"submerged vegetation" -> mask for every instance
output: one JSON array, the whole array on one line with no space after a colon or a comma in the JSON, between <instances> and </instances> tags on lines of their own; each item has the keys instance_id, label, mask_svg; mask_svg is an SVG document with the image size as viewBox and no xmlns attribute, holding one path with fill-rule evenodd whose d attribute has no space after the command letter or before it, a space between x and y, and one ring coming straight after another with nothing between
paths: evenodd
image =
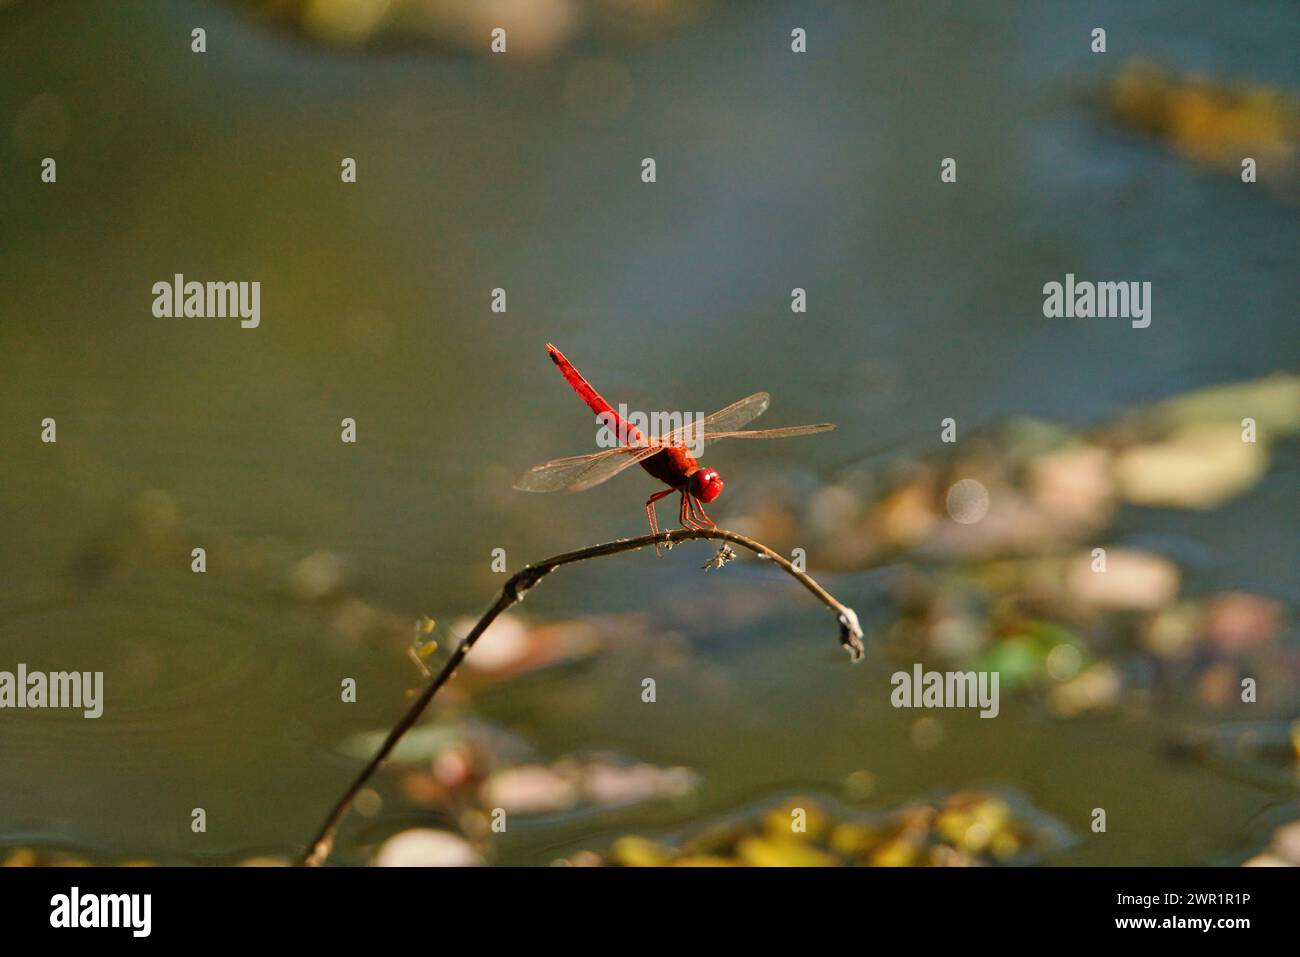
<instances>
[{"instance_id":1,"label":"submerged vegetation","mask_svg":"<svg viewBox=\"0 0 1300 957\"><path fill-rule=\"evenodd\" d=\"M789 798L764 812L712 824L678 843L631 836L620 838L605 853L583 852L562 862L573 865L664 866L934 866L1021 865L1039 862L1043 853L1062 846L1068 838L1062 826L1027 808L1021 800L988 793L961 792L933 802L914 803L896 810L872 815L846 813L827 802L805 797Z\"/></svg>"},{"instance_id":2,"label":"submerged vegetation","mask_svg":"<svg viewBox=\"0 0 1300 957\"><path fill-rule=\"evenodd\" d=\"M1265 84L1222 80L1194 74L1180 75L1151 60L1133 59L1114 76L1109 93L1113 115L1123 124L1159 138L1180 156L1196 164L1215 171L1241 175L1250 165L1250 182L1258 181L1294 198L1300 198L1300 96Z\"/></svg>"}]
</instances>

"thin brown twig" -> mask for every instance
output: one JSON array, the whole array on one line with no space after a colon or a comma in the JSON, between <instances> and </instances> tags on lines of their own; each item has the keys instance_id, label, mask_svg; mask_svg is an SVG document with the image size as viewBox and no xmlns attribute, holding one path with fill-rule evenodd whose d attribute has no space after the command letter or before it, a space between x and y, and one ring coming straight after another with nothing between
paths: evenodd
<instances>
[{"instance_id":1,"label":"thin brown twig","mask_svg":"<svg viewBox=\"0 0 1300 957\"><path fill-rule=\"evenodd\" d=\"M453 651L442 667L393 727L378 750L335 805L300 863L306 866L318 866L324 863L331 851L338 826L357 795L385 760L401 738L417 721L437 693L450 679L477 640L501 613L522 600L527 591L554 570L565 565L656 545L671 545L688 540L707 539L739 545L774 563L796 579L836 615L840 626L840 641L855 662L864 655L863 634L855 612L832 596L813 579L769 547L740 534L720 529L678 529L594 546L556 556L525 567L505 582L500 595Z\"/></svg>"}]
</instances>

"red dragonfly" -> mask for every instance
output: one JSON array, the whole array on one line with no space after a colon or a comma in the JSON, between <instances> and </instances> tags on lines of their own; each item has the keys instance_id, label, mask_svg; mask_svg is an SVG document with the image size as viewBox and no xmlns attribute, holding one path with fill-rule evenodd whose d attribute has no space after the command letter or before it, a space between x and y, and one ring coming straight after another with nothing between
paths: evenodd
<instances>
[{"instance_id":1,"label":"red dragonfly","mask_svg":"<svg viewBox=\"0 0 1300 957\"><path fill-rule=\"evenodd\" d=\"M659 437L647 437L615 411L553 344L546 344L548 354L572 388L606 425L613 427L624 444L604 451L553 460L533 467L513 485L515 489L533 492L582 491L604 482L633 465L640 464L649 474L670 487L651 496L644 505L652 534L659 535L655 502L677 491L681 496L679 522L685 528L717 527L703 510L702 503L712 503L723 491L723 482L716 469L703 467L687 450L687 441L708 443L722 439L767 439L800 436L833 430L833 424L817 424L761 430L737 430L766 411L771 397L765 392L756 393L708 416Z\"/></svg>"}]
</instances>

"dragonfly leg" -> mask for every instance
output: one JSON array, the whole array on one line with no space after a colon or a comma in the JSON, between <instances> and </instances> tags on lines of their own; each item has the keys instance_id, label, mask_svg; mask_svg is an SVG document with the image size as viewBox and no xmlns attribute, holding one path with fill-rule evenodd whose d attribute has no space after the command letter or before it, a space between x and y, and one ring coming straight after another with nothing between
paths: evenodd
<instances>
[{"instance_id":1,"label":"dragonfly leg","mask_svg":"<svg viewBox=\"0 0 1300 957\"><path fill-rule=\"evenodd\" d=\"M682 527L689 529L699 529L704 527L695 519L692 505L690 503L693 501L688 492L682 492L679 510L679 522Z\"/></svg>"},{"instance_id":2,"label":"dragonfly leg","mask_svg":"<svg viewBox=\"0 0 1300 957\"><path fill-rule=\"evenodd\" d=\"M661 499L672 493L673 489L666 489L651 496L645 504L647 517L652 535L657 536L659 533L659 529L655 507L655 503ZM660 546L657 541L655 544L657 555L661 554L660 550Z\"/></svg>"},{"instance_id":3,"label":"dragonfly leg","mask_svg":"<svg viewBox=\"0 0 1300 957\"><path fill-rule=\"evenodd\" d=\"M716 524L708 517L704 510L700 501L692 496L691 499L691 507L702 527L717 528Z\"/></svg>"},{"instance_id":4,"label":"dragonfly leg","mask_svg":"<svg viewBox=\"0 0 1300 957\"><path fill-rule=\"evenodd\" d=\"M698 528L693 517L686 514L686 499L690 498L688 494L681 492L681 504L677 509L677 523L683 528Z\"/></svg>"}]
</instances>

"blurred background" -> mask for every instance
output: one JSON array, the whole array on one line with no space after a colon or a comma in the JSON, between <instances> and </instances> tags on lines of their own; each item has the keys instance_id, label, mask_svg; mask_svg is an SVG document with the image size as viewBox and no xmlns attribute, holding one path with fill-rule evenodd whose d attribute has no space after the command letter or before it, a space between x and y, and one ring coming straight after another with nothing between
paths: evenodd
<instances>
[{"instance_id":1,"label":"blurred background","mask_svg":"<svg viewBox=\"0 0 1300 957\"><path fill-rule=\"evenodd\" d=\"M492 550L505 549L506 568L643 530L651 479L632 472L580 496L515 493L510 482L537 461L592 450L591 418L550 366L542 345L554 341L610 400L635 408L709 412L758 389L774 396L760 427L832 420L833 435L711 450L728 488L711 512L718 523L807 556L809 571L864 619L868 660L850 668L826 611L781 575L748 560L704 573L711 546L625 555L560 571L492 631L346 821L336 862L501 863L1223 864L1300 861L1295 529L1297 509L1300 15L1293 3L924 4L679 2L675 0L290 0L0 4L0 501L0 669L104 671L105 715L23 710L0 713L0 858L12 863L290 860L424 680L502 585ZM913 666L999 670L1002 712L894 710L889 675ZM153 283L185 278L261 282L261 324L153 317ZM1065 277L1152 283L1152 321L1044 319L1042 285ZM813 812L807 837L788 835L789 806ZM1241 182L1241 156L1258 159L1258 183ZM958 183L940 183L942 158L957 158ZM1095 547L1107 548L1108 574L1089 571ZM57 159L57 183L40 182L42 158ZM39 441L43 418L57 420L57 444ZM807 289L807 313L791 313L792 288ZM939 442L942 419L955 419L958 443ZM356 419L356 444L339 441L342 418ZM1241 679L1258 680L1258 701L1241 702ZM792 29L807 30L807 54L791 53ZM356 159L357 183L340 182L342 158ZM496 26L507 29L507 53L488 50ZM1107 833L1091 833L1093 808L1107 809ZM641 182L642 158L657 160L657 183ZM191 573L191 549L202 546L209 570Z\"/></svg>"}]
</instances>

